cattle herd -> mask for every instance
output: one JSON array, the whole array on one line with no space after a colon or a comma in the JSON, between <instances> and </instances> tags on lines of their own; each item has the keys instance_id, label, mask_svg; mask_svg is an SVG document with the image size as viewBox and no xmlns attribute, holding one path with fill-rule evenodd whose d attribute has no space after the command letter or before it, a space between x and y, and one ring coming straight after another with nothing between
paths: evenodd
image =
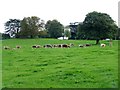
<instances>
[{"instance_id":1,"label":"cattle herd","mask_svg":"<svg viewBox=\"0 0 120 90\"><path fill-rule=\"evenodd\" d=\"M71 43L69 44L46 44L42 46L40 45L33 45L32 48L43 48L41 47L46 48L69 48L75 45Z\"/></svg>"},{"instance_id":2,"label":"cattle herd","mask_svg":"<svg viewBox=\"0 0 120 90\"><path fill-rule=\"evenodd\" d=\"M70 48L76 46L72 43L68 44L46 44L42 46L43 45L32 45L31 48ZM15 48L11 48L8 46L4 46L2 47L6 50L11 50L9 49L15 50L16 49L20 49L22 47L20 45L16 45L16 47ZM86 44L80 44L76 47L82 47L80 48L89 47L93 45L88 43ZM100 47L106 47L106 44L100 44Z\"/></svg>"}]
</instances>

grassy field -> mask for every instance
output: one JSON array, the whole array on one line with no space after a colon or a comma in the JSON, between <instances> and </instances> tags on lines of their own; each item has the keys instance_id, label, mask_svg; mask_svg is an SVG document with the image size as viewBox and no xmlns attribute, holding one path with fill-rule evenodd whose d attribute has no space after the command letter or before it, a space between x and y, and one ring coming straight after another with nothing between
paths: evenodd
<instances>
[{"instance_id":1,"label":"grassy field","mask_svg":"<svg viewBox=\"0 0 120 90\"><path fill-rule=\"evenodd\" d=\"M3 87L16 88L114 88L118 87L118 41L113 41L113 45L112 47L108 46L108 42L109 41L101 41L101 43L106 43L107 45L105 48L102 48L98 45L94 45L89 47L83 48L78 47L78 44L82 44L89 43L93 44L96 42L93 40L66 40L46 39L11 39L7 40L3 40L2 42L3 46L8 46L13 48L17 45L21 45L21 49L6 50L2 49L2 62L3 78L2 76L3 82L2 80ZM61 44L63 43L72 43L76 46L69 48L45 48L33 49L31 46L35 44L41 44L39 45L50 44Z\"/></svg>"}]
</instances>

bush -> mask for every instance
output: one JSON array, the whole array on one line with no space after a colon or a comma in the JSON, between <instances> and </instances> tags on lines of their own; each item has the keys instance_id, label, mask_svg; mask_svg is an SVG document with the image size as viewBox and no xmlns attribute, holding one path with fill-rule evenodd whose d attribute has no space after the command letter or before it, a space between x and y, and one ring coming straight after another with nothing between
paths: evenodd
<instances>
[{"instance_id":1,"label":"bush","mask_svg":"<svg viewBox=\"0 0 120 90\"><path fill-rule=\"evenodd\" d=\"M3 32L2 36L2 39L10 39L10 35L9 34L5 34Z\"/></svg>"}]
</instances>

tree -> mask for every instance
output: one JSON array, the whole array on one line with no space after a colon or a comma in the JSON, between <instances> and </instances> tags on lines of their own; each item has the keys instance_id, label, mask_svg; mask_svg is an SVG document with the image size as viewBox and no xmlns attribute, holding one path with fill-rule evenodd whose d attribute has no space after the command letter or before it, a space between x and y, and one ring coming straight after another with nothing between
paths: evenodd
<instances>
[{"instance_id":1,"label":"tree","mask_svg":"<svg viewBox=\"0 0 120 90\"><path fill-rule=\"evenodd\" d=\"M85 36L86 38L85 33L83 29L83 23L79 23L79 25L77 27L77 39L86 39Z\"/></svg>"},{"instance_id":2,"label":"tree","mask_svg":"<svg viewBox=\"0 0 120 90\"><path fill-rule=\"evenodd\" d=\"M20 24L21 20L17 19L8 19L10 20L6 22L5 25L5 31L6 29L5 34L9 34L11 38L12 37L16 37L16 34L19 33L20 29Z\"/></svg>"},{"instance_id":3,"label":"tree","mask_svg":"<svg viewBox=\"0 0 120 90\"><path fill-rule=\"evenodd\" d=\"M21 29L20 34L19 32L20 37L27 38L34 38L38 36L39 30L41 30L42 27L43 29L43 23L44 23L42 19L40 22L40 18L35 16L31 16L33 17L25 17L21 22Z\"/></svg>"},{"instance_id":4,"label":"tree","mask_svg":"<svg viewBox=\"0 0 120 90\"><path fill-rule=\"evenodd\" d=\"M95 12L92 12L87 14L85 19L83 23L83 30L85 31L83 31L86 37L87 38L92 39L96 39L96 44L99 44L99 40L102 39L109 38L113 38L115 33L116 33L117 27L115 23L114 22L114 21L108 14L104 13L100 13L93 11Z\"/></svg>"},{"instance_id":5,"label":"tree","mask_svg":"<svg viewBox=\"0 0 120 90\"><path fill-rule=\"evenodd\" d=\"M48 31L49 37L54 38L56 38L62 36L62 34L64 30L64 28L62 24L56 20L51 20L53 21L49 20L49 22L48 20L45 26L46 30Z\"/></svg>"},{"instance_id":6,"label":"tree","mask_svg":"<svg viewBox=\"0 0 120 90\"><path fill-rule=\"evenodd\" d=\"M8 34L2 33L2 39L10 39L10 35Z\"/></svg>"}]
</instances>

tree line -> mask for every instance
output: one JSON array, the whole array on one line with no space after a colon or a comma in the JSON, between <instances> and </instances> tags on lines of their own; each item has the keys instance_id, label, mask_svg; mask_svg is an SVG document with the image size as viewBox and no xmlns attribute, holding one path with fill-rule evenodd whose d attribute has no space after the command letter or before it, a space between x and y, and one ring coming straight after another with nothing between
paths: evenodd
<instances>
[{"instance_id":1,"label":"tree line","mask_svg":"<svg viewBox=\"0 0 120 90\"><path fill-rule=\"evenodd\" d=\"M61 24L58 20L54 19L55 20L48 20L45 24L45 21L36 16L26 17L25 16L22 20L16 19L11 19L5 23L5 34L2 35L5 37L22 38L56 38L63 36L66 36L72 39L95 39L97 44L98 42L99 44L99 40L107 38L115 39L119 39L119 30L120 30L117 25L116 25L114 20L108 14L94 11L89 13L88 13L85 18L83 22L78 24L76 27L71 28L71 26L70 25L66 26L71 29L70 30L66 30L63 28L65 28L63 24ZM9 36L5 35L8 34ZM74 24L73 26L75 26Z\"/></svg>"},{"instance_id":2,"label":"tree line","mask_svg":"<svg viewBox=\"0 0 120 90\"><path fill-rule=\"evenodd\" d=\"M5 23L5 34L8 34L10 37L15 38L32 38L43 37L47 37L56 38L60 36L61 36L62 32L63 34L64 29L63 25L59 22L56 20L54 20L50 21L52 20L47 21L46 25L44 21L45 20L43 20L36 16L32 16L30 17L24 17L23 20L15 19L11 19Z\"/></svg>"}]
</instances>

